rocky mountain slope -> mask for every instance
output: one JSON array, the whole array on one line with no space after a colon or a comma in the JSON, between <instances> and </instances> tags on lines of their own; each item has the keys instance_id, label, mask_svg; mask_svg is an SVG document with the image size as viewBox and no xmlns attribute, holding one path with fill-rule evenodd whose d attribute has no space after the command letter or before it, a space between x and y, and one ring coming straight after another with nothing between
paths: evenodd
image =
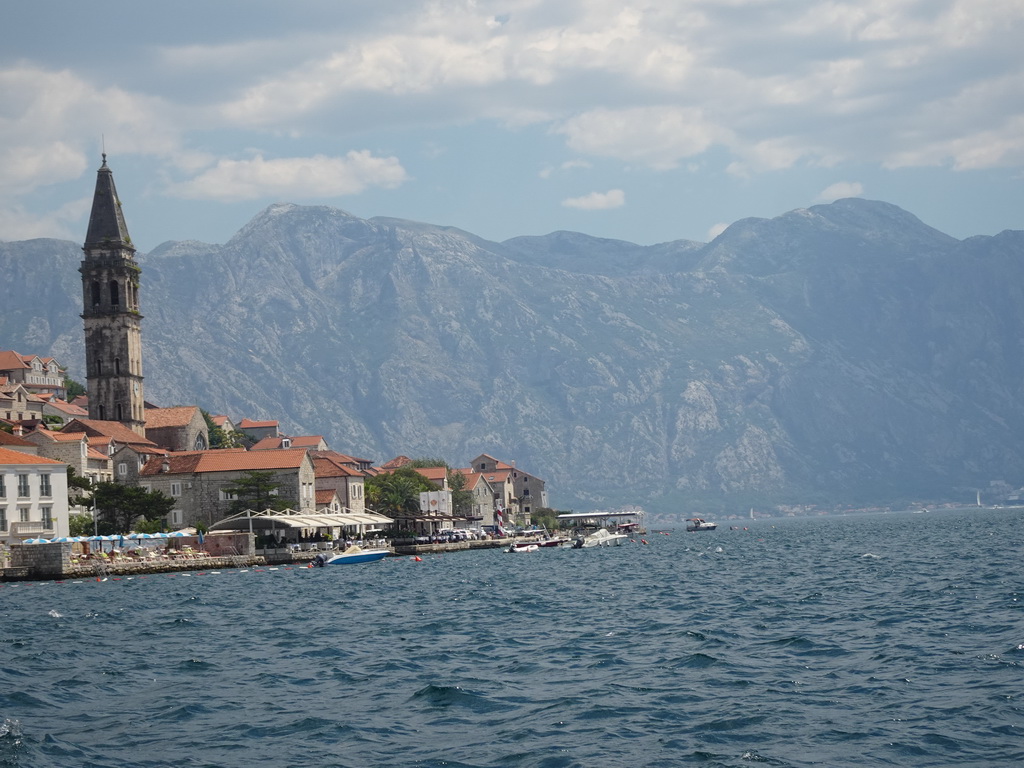
<instances>
[{"instance_id":1,"label":"rocky mountain slope","mask_svg":"<svg viewBox=\"0 0 1024 768\"><path fill-rule=\"evenodd\" d=\"M656 511L682 513L775 503L959 497L970 500L993 479L1024 482L1024 300L1024 231L957 241L888 203L849 199L765 220L738 221L708 245L682 241L647 247L564 232L492 243L456 229L385 218L362 220L337 209L279 204L264 210L226 244L168 243L141 257L144 359L148 399L166 405L192 402L233 417L278 418L289 433L323 433L337 450L383 461L396 454L440 456L461 464L484 450L548 479L551 503L580 510L636 502ZM7 282L0 319L0 347L54 354L83 380L79 244L52 240L0 243L0 272Z\"/></svg>"}]
</instances>

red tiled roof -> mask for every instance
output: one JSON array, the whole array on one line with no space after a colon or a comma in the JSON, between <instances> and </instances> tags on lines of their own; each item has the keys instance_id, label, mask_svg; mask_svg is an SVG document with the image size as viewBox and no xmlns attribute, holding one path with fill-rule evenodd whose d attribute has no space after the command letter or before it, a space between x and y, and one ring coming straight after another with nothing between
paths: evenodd
<instances>
[{"instance_id":1,"label":"red tiled roof","mask_svg":"<svg viewBox=\"0 0 1024 768\"><path fill-rule=\"evenodd\" d=\"M227 415L211 415L210 418L214 425L223 428L228 419Z\"/></svg>"},{"instance_id":2,"label":"red tiled roof","mask_svg":"<svg viewBox=\"0 0 1024 768\"><path fill-rule=\"evenodd\" d=\"M415 469L415 471L431 481L438 483L443 483L447 477L447 467L420 467Z\"/></svg>"},{"instance_id":3,"label":"red tiled roof","mask_svg":"<svg viewBox=\"0 0 1024 768\"><path fill-rule=\"evenodd\" d=\"M276 437L272 436L264 437L252 446L249 450L257 450L278 449L282 448L284 439L290 440L290 449L309 448L318 448L323 441L323 437L318 435L300 436L292 437L280 436Z\"/></svg>"},{"instance_id":4,"label":"red tiled roof","mask_svg":"<svg viewBox=\"0 0 1024 768\"><path fill-rule=\"evenodd\" d=\"M0 350L0 370L7 370L26 369L30 367L24 361L23 356L12 350Z\"/></svg>"},{"instance_id":5,"label":"red tiled roof","mask_svg":"<svg viewBox=\"0 0 1024 768\"><path fill-rule=\"evenodd\" d=\"M145 420L147 428L181 427L190 424L195 415L199 411L198 406L180 406L164 408L153 408L145 410Z\"/></svg>"},{"instance_id":6,"label":"red tiled roof","mask_svg":"<svg viewBox=\"0 0 1024 768\"><path fill-rule=\"evenodd\" d=\"M265 428L276 427L280 424L277 420L259 421L254 421L244 417L239 424L239 429L254 428Z\"/></svg>"},{"instance_id":7,"label":"red tiled roof","mask_svg":"<svg viewBox=\"0 0 1024 768\"><path fill-rule=\"evenodd\" d=\"M213 472L288 469L299 468L306 457L305 451L279 450L269 450L256 452L240 450L210 450L182 453L172 453L151 458L142 469L141 474L146 476L163 474L162 467L165 460L170 464L169 473L175 474Z\"/></svg>"},{"instance_id":8,"label":"red tiled roof","mask_svg":"<svg viewBox=\"0 0 1024 768\"><path fill-rule=\"evenodd\" d=\"M91 437L106 437L114 439L119 443L142 446L157 449L156 444L139 435L118 421L86 419L77 418L66 424L62 431L67 432L86 432Z\"/></svg>"},{"instance_id":9,"label":"red tiled roof","mask_svg":"<svg viewBox=\"0 0 1024 768\"><path fill-rule=\"evenodd\" d=\"M110 459L109 456L91 447L87 449L86 455L88 459L101 460L106 461Z\"/></svg>"},{"instance_id":10,"label":"red tiled roof","mask_svg":"<svg viewBox=\"0 0 1024 768\"><path fill-rule=\"evenodd\" d=\"M380 466L380 469L385 470L394 470L410 464L412 460L406 456L400 455Z\"/></svg>"},{"instance_id":11,"label":"red tiled roof","mask_svg":"<svg viewBox=\"0 0 1024 768\"><path fill-rule=\"evenodd\" d=\"M66 463L6 448L0 447L0 465L37 464L57 465L66 466Z\"/></svg>"},{"instance_id":12,"label":"red tiled roof","mask_svg":"<svg viewBox=\"0 0 1024 768\"><path fill-rule=\"evenodd\" d=\"M19 436L8 433L6 431L0 430L0 446L5 445L15 445L24 447L35 446L35 444Z\"/></svg>"},{"instance_id":13,"label":"red tiled roof","mask_svg":"<svg viewBox=\"0 0 1024 768\"><path fill-rule=\"evenodd\" d=\"M315 490L315 503L319 505L329 505L337 496L337 492L333 489L327 489L323 490Z\"/></svg>"},{"instance_id":14,"label":"red tiled roof","mask_svg":"<svg viewBox=\"0 0 1024 768\"><path fill-rule=\"evenodd\" d=\"M48 403L48 405L72 417L88 417L88 410L72 403L63 400L55 399L51 399Z\"/></svg>"},{"instance_id":15,"label":"red tiled roof","mask_svg":"<svg viewBox=\"0 0 1024 768\"><path fill-rule=\"evenodd\" d=\"M69 433L53 431L45 428L37 427L32 434L41 434L56 442L79 442L83 440L88 441L89 437L85 432L75 432Z\"/></svg>"},{"instance_id":16,"label":"red tiled roof","mask_svg":"<svg viewBox=\"0 0 1024 768\"><path fill-rule=\"evenodd\" d=\"M316 477L362 477L363 473L346 465L344 459L349 458L331 451L311 451L310 455L312 460Z\"/></svg>"}]
</instances>

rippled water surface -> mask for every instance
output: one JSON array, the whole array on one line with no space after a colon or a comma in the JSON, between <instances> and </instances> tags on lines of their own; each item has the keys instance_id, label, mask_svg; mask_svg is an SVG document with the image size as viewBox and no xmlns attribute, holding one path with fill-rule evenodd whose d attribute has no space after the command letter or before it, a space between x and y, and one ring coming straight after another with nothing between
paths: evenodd
<instances>
[{"instance_id":1,"label":"rippled water surface","mask_svg":"<svg viewBox=\"0 0 1024 768\"><path fill-rule=\"evenodd\" d=\"M0 766L169 766L390 766L639 768L646 766L1014 766L1024 764L1024 615L1021 602L1024 514L999 510L749 522L749 530L656 534L619 549L543 551L519 556L491 550L323 569L280 568L153 576L122 580L0 584Z\"/></svg>"}]
</instances>

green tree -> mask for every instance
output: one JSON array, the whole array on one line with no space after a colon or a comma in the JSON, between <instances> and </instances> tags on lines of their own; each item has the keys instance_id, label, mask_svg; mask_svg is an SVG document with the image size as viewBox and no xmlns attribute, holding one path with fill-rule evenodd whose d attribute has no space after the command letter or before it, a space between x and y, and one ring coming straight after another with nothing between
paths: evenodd
<instances>
[{"instance_id":1,"label":"green tree","mask_svg":"<svg viewBox=\"0 0 1024 768\"><path fill-rule=\"evenodd\" d=\"M80 383L72 379L65 374L64 383L66 394L66 400L70 402L74 398L87 393L86 388Z\"/></svg>"},{"instance_id":2,"label":"green tree","mask_svg":"<svg viewBox=\"0 0 1024 768\"><path fill-rule=\"evenodd\" d=\"M119 483L101 482L96 485L93 494L93 501L97 516L97 529L100 534L107 535L130 533L138 524L149 522L159 522L161 528L167 516L173 508L175 503L173 499L158 491L147 491L139 487L127 486Z\"/></svg>"},{"instance_id":3,"label":"green tree","mask_svg":"<svg viewBox=\"0 0 1024 768\"><path fill-rule=\"evenodd\" d=\"M94 523L91 515L78 513L80 514L73 514L69 516L69 535L73 537L80 536L88 536L94 534Z\"/></svg>"},{"instance_id":4,"label":"green tree","mask_svg":"<svg viewBox=\"0 0 1024 768\"><path fill-rule=\"evenodd\" d=\"M413 514L419 511L419 493L426 491L436 491L437 487L408 464L392 472L368 478L365 482L367 498L375 510L393 518ZM428 466L439 466L435 463Z\"/></svg>"},{"instance_id":5,"label":"green tree","mask_svg":"<svg viewBox=\"0 0 1024 768\"><path fill-rule=\"evenodd\" d=\"M241 447L245 444L245 435L239 432L231 430L226 430L214 423L210 414L205 409L200 409L208 428L210 449L217 449Z\"/></svg>"},{"instance_id":6,"label":"green tree","mask_svg":"<svg viewBox=\"0 0 1024 768\"><path fill-rule=\"evenodd\" d=\"M67 469L68 480L67 481L69 502L74 505L86 506L90 506L92 502L91 494L93 487L91 480L87 477L79 476L74 468L69 465Z\"/></svg>"},{"instance_id":7,"label":"green tree","mask_svg":"<svg viewBox=\"0 0 1024 768\"><path fill-rule=\"evenodd\" d=\"M548 508L537 508L530 513L531 523L544 526L547 530L553 530L564 527L563 521L559 521L557 516L564 512Z\"/></svg>"},{"instance_id":8,"label":"green tree","mask_svg":"<svg viewBox=\"0 0 1024 768\"><path fill-rule=\"evenodd\" d=\"M237 496L230 507L231 512L235 513L250 509L261 512L266 509L281 510L290 507L290 502L278 496L277 492L282 484L274 480L274 473L270 471L249 470L245 472L230 486L224 488L225 492Z\"/></svg>"}]
</instances>

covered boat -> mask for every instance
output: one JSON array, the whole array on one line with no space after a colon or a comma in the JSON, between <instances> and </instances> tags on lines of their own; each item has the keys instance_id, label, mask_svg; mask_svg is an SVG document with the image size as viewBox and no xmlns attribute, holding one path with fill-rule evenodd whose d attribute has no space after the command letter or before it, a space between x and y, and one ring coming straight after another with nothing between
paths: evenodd
<instances>
[{"instance_id":1,"label":"covered boat","mask_svg":"<svg viewBox=\"0 0 1024 768\"><path fill-rule=\"evenodd\" d=\"M691 532L716 530L718 524L713 522L708 522L700 518L691 518L686 521L686 530Z\"/></svg>"}]
</instances>

